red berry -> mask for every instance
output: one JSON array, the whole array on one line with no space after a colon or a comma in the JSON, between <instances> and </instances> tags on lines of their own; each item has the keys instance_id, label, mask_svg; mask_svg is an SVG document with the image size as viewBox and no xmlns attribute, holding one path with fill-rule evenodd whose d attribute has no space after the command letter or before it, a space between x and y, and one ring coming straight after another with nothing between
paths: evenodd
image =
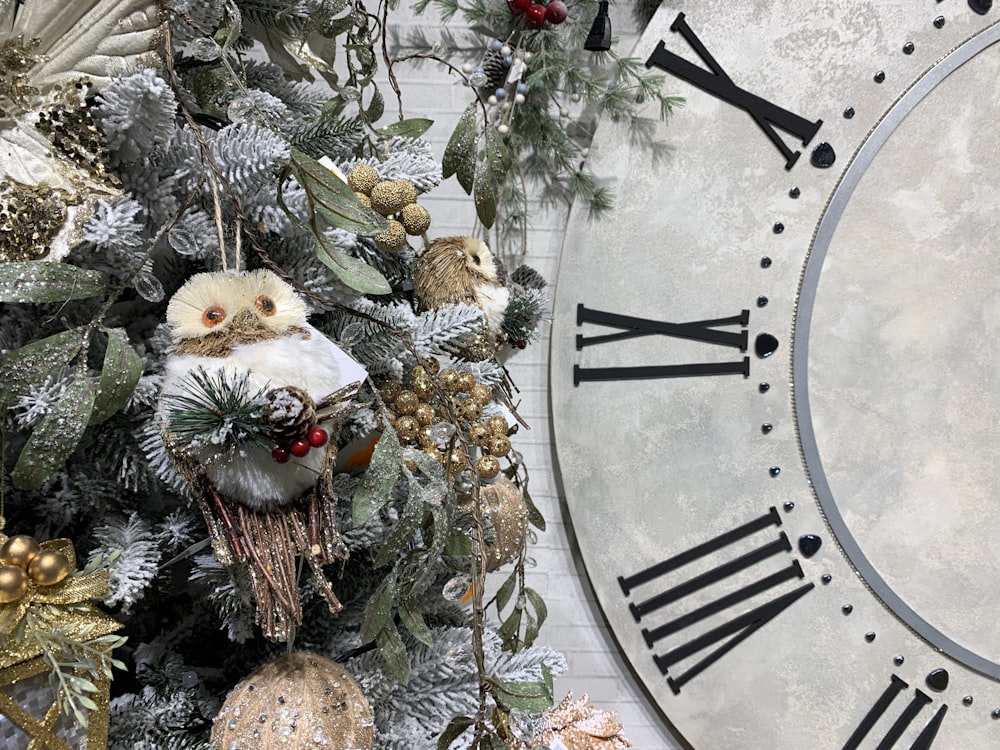
<instances>
[{"instance_id":1,"label":"red berry","mask_svg":"<svg viewBox=\"0 0 1000 750\"><path fill-rule=\"evenodd\" d=\"M301 438L292 442L290 449L291 454L297 457L303 457L307 455L312 447L308 439Z\"/></svg>"},{"instance_id":2,"label":"red berry","mask_svg":"<svg viewBox=\"0 0 1000 750\"><path fill-rule=\"evenodd\" d=\"M524 13L532 4L531 0L508 0L508 6L513 13L517 14Z\"/></svg>"},{"instance_id":3,"label":"red berry","mask_svg":"<svg viewBox=\"0 0 1000 750\"><path fill-rule=\"evenodd\" d=\"M289 452L287 449L280 447L275 447L271 453L273 460L278 463L284 463L288 461L290 456Z\"/></svg>"},{"instance_id":4,"label":"red berry","mask_svg":"<svg viewBox=\"0 0 1000 750\"><path fill-rule=\"evenodd\" d=\"M548 22L555 25L561 24L567 17L568 12L567 7L562 0L553 0L547 4L545 17Z\"/></svg>"},{"instance_id":5,"label":"red berry","mask_svg":"<svg viewBox=\"0 0 1000 750\"><path fill-rule=\"evenodd\" d=\"M525 12L526 24L529 28L538 29L543 25L546 15L546 10L545 6L538 4L532 4Z\"/></svg>"},{"instance_id":6,"label":"red berry","mask_svg":"<svg viewBox=\"0 0 1000 750\"><path fill-rule=\"evenodd\" d=\"M313 447L320 447L325 445L328 440L328 436L326 432L323 428L316 426L312 427L307 434L308 443Z\"/></svg>"}]
</instances>

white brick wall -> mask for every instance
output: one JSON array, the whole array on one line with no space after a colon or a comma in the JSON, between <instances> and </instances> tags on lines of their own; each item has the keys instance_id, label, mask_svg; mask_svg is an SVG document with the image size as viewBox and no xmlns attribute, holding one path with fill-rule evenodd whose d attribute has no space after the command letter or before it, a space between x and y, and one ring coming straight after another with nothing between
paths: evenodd
<instances>
[{"instance_id":1,"label":"white brick wall","mask_svg":"<svg viewBox=\"0 0 1000 750\"><path fill-rule=\"evenodd\" d=\"M565 502L555 472L548 397L548 328L543 339L510 357L507 364L520 391L519 413L532 428L518 433L514 446L522 452L531 475L530 494L545 517L549 527L529 553L539 564L529 572L530 584L544 596L551 614L540 639L567 655L569 672L556 679L557 700L570 690L576 695L588 693L596 706L618 712L628 738L641 750L676 750L682 746L667 730L664 719L633 678L603 620L580 559ZM428 63L418 67L406 63L396 68L407 117L429 117L436 122L426 136L440 158L455 122L468 101L467 92L443 71ZM531 223L527 261L549 281L548 293L554 295L567 211L540 212ZM474 206L453 178L421 200L433 216L431 236L470 233L475 223ZM410 22L424 26L429 40L437 38L434 24L428 24L429 16ZM615 13L616 29L628 22L624 8ZM617 43L620 54L630 50L634 35ZM387 100L387 110L395 112L395 103Z\"/></svg>"}]
</instances>

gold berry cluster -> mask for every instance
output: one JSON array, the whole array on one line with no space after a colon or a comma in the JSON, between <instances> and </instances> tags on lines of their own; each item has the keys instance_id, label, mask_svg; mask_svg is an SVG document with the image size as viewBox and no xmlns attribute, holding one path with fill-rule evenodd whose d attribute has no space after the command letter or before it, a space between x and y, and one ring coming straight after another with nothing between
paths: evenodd
<instances>
[{"instance_id":1,"label":"gold berry cluster","mask_svg":"<svg viewBox=\"0 0 1000 750\"><path fill-rule=\"evenodd\" d=\"M499 414L482 420L483 410L493 397L492 387L477 382L473 374L452 369L440 370L440 363L431 357L415 367L409 374L409 388L404 388L398 381L389 381L381 387L381 394L387 405L397 415L392 424L403 445L416 445L454 473L462 470L469 463L464 451L459 445L440 447L441 443L449 443L450 426L456 423L465 434L469 444L481 454L473 461L478 475L485 480L493 479L501 472L499 459L511 450L507 419ZM445 395L442 399L431 380L435 376Z\"/></svg>"},{"instance_id":2,"label":"gold berry cluster","mask_svg":"<svg viewBox=\"0 0 1000 750\"><path fill-rule=\"evenodd\" d=\"M388 219L389 229L372 237L378 248L388 253L398 253L406 244L407 235L422 236L430 227L430 216L427 210L417 203L417 192L413 183L406 179L382 180L376 168L362 163L348 171L348 184L360 201Z\"/></svg>"},{"instance_id":3,"label":"gold berry cluster","mask_svg":"<svg viewBox=\"0 0 1000 750\"><path fill-rule=\"evenodd\" d=\"M57 550L42 548L34 538L26 535L17 535L7 539L0 548L0 603L5 604L17 601L27 592L30 580L39 586L52 586L64 580L72 571L72 564L65 554Z\"/></svg>"}]
</instances>

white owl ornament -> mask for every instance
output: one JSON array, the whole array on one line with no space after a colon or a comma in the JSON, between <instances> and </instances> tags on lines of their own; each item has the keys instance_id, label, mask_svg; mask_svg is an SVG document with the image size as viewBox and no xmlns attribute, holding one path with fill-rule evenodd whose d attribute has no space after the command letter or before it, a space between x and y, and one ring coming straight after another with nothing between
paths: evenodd
<instances>
[{"instance_id":1,"label":"white owl ornament","mask_svg":"<svg viewBox=\"0 0 1000 750\"><path fill-rule=\"evenodd\" d=\"M349 398L367 376L366 370L307 321L307 307L292 287L269 270L238 273L218 272L195 274L175 293L167 308L167 321L175 342L166 362L159 412L169 456L196 495L208 522L217 556L225 562L239 561L247 565L254 585L259 623L268 637L285 641L301 617L296 584L296 556L304 555L334 612L341 608L320 566L347 557L335 525L333 506L324 490L335 456L338 419L350 405ZM246 408L259 422L255 440L181 440L177 404L191 404L193 383L240 384Z\"/></svg>"}]
</instances>

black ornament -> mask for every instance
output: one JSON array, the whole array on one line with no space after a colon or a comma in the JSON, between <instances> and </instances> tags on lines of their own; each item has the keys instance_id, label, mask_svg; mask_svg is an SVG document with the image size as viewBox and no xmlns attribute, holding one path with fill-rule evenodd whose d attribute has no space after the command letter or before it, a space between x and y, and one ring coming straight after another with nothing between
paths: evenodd
<instances>
[{"instance_id":1,"label":"black ornament","mask_svg":"<svg viewBox=\"0 0 1000 750\"><path fill-rule=\"evenodd\" d=\"M915 45L911 42L906 42L903 47L902 50L904 54L909 55L913 53L915 49Z\"/></svg>"},{"instance_id":2,"label":"black ornament","mask_svg":"<svg viewBox=\"0 0 1000 750\"><path fill-rule=\"evenodd\" d=\"M775 477L779 476L781 472L781 468L777 466L773 466L769 468L769 472L770 476Z\"/></svg>"},{"instance_id":3,"label":"black ornament","mask_svg":"<svg viewBox=\"0 0 1000 750\"><path fill-rule=\"evenodd\" d=\"M766 256L761 258L760 264L762 268L769 268L772 263L772 259Z\"/></svg>"},{"instance_id":4,"label":"black ornament","mask_svg":"<svg viewBox=\"0 0 1000 750\"><path fill-rule=\"evenodd\" d=\"M589 33L584 44L584 49L590 51L607 51L611 49L612 31L608 8L609 4L607 0L601 0L597 16L593 22Z\"/></svg>"},{"instance_id":5,"label":"black ornament","mask_svg":"<svg viewBox=\"0 0 1000 750\"><path fill-rule=\"evenodd\" d=\"M995 720L1000 718L1000 708L995 708L991 713L991 718Z\"/></svg>"},{"instance_id":6,"label":"black ornament","mask_svg":"<svg viewBox=\"0 0 1000 750\"><path fill-rule=\"evenodd\" d=\"M853 606L852 605L848 603L849 604L844 604L842 607L842 611L844 615L849 615L851 614L853 610Z\"/></svg>"},{"instance_id":7,"label":"black ornament","mask_svg":"<svg viewBox=\"0 0 1000 750\"><path fill-rule=\"evenodd\" d=\"M832 146L827 142L823 142L816 146L811 155L810 160L813 165L818 168L829 168L836 162L836 154Z\"/></svg>"},{"instance_id":8,"label":"black ornament","mask_svg":"<svg viewBox=\"0 0 1000 750\"><path fill-rule=\"evenodd\" d=\"M969 695L967 695L963 697L962 701L965 706L971 706L973 703L973 696Z\"/></svg>"},{"instance_id":9,"label":"black ornament","mask_svg":"<svg viewBox=\"0 0 1000 750\"><path fill-rule=\"evenodd\" d=\"M793 187L789 192L789 197L793 199L797 199L800 195L800 189L797 187Z\"/></svg>"},{"instance_id":10,"label":"black ornament","mask_svg":"<svg viewBox=\"0 0 1000 750\"><path fill-rule=\"evenodd\" d=\"M768 303L769 299L765 296L761 295L757 299L756 303L758 307L765 307Z\"/></svg>"},{"instance_id":11,"label":"black ornament","mask_svg":"<svg viewBox=\"0 0 1000 750\"><path fill-rule=\"evenodd\" d=\"M876 638L876 634L874 631L870 631L865 634L865 640L870 643L873 642Z\"/></svg>"},{"instance_id":12,"label":"black ornament","mask_svg":"<svg viewBox=\"0 0 1000 750\"><path fill-rule=\"evenodd\" d=\"M795 506L794 502L790 501L786 501L783 506L785 511L787 512L791 512L794 508Z\"/></svg>"},{"instance_id":13,"label":"black ornament","mask_svg":"<svg viewBox=\"0 0 1000 750\"><path fill-rule=\"evenodd\" d=\"M832 575L828 573L824 573L821 577L821 581L824 585L828 585L832 580Z\"/></svg>"},{"instance_id":14,"label":"black ornament","mask_svg":"<svg viewBox=\"0 0 1000 750\"><path fill-rule=\"evenodd\" d=\"M767 393L770 388L770 384L766 382L762 382L758 384L758 389L760 393Z\"/></svg>"},{"instance_id":15,"label":"black ornament","mask_svg":"<svg viewBox=\"0 0 1000 750\"><path fill-rule=\"evenodd\" d=\"M949 681L949 674L946 669L938 668L929 673L926 678L926 684L932 689L936 691L942 691L947 688Z\"/></svg>"},{"instance_id":16,"label":"black ornament","mask_svg":"<svg viewBox=\"0 0 1000 750\"><path fill-rule=\"evenodd\" d=\"M874 74L873 79L876 83L883 83L885 79L885 75L884 71L879 70Z\"/></svg>"},{"instance_id":17,"label":"black ornament","mask_svg":"<svg viewBox=\"0 0 1000 750\"><path fill-rule=\"evenodd\" d=\"M968 0L968 4L971 9L978 14L984 15L990 11L992 7L992 0Z\"/></svg>"},{"instance_id":18,"label":"black ornament","mask_svg":"<svg viewBox=\"0 0 1000 750\"><path fill-rule=\"evenodd\" d=\"M801 553L804 557L809 558L816 554L822 546L822 540L819 536L812 534L801 535L798 541L798 546Z\"/></svg>"},{"instance_id":19,"label":"black ornament","mask_svg":"<svg viewBox=\"0 0 1000 750\"><path fill-rule=\"evenodd\" d=\"M764 435L769 434L773 429L773 425L770 423L763 423L761 426L761 430Z\"/></svg>"},{"instance_id":20,"label":"black ornament","mask_svg":"<svg viewBox=\"0 0 1000 750\"><path fill-rule=\"evenodd\" d=\"M755 353L760 358L766 358L770 356L775 352L779 345L777 338L770 334L766 333L761 333L756 337L755 344Z\"/></svg>"},{"instance_id":21,"label":"black ornament","mask_svg":"<svg viewBox=\"0 0 1000 750\"><path fill-rule=\"evenodd\" d=\"M843 112L843 117L846 119L852 119L855 114L854 108L849 106Z\"/></svg>"},{"instance_id":22,"label":"black ornament","mask_svg":"<svg viewBox=\"0 0 1000 750\"><path fill-rule=\"evenodd\" d=\"M784 230L784 225L780 222L776 222L773 227L773 232L776 234L781 234Z\"/></svg>"},{"instance_id":23,"label":"black ornament","mask_svg":"<svg viewBox=\"0 0 1000 750\"><path fill-rule=\"evenodd\" d=\"M933 25L939 29L943 28L945 24L945 19L942 15L935 18Z\"/></svg>"},{"instance_id":24,"label":"black ornament","mask_svg":"<svg viewBox=\"0 0 1000 750\"><path fill-rule=\"evenodd\" d=\"M901 655L896 655L893 660L895 665L897 666L901 666L904 662L904 657Z\"/></svg>"}]
</instances>

